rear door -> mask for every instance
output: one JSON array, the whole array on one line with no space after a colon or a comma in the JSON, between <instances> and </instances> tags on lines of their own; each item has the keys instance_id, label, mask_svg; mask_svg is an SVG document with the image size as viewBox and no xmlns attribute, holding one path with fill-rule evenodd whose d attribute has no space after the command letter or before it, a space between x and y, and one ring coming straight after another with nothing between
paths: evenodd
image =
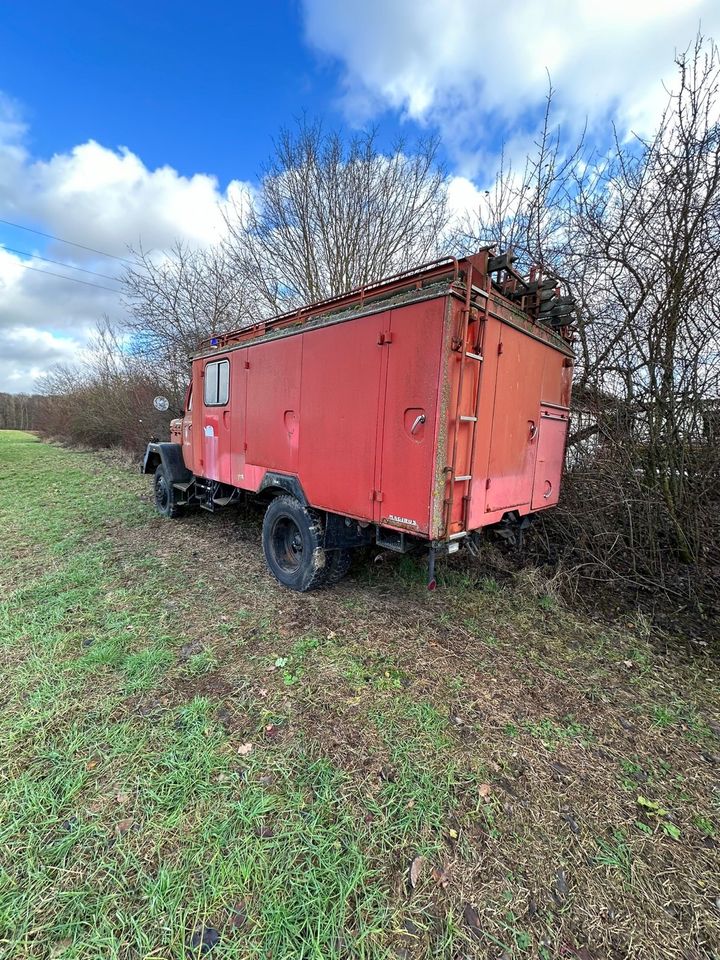
<instances>
[{"instance_id":1,"label":"rear door","mask_svg":"<svg viewBox=\"0 0 720 960\"><path fill-rule=\"evenodd\" d=\"M509 325L503 325L498 348L497 370L485 509L486 513L510 509L531 504L540 409L540 398L543 374L543 353L532 349L532 343L527 336Z\"/></svg>"},{"instance_id":2,"label":"rear door","mask_svg":"<svg viewBox=\"0 0 720 960\"><path fill-rule=\"evenodd\" d=\"M544 406L541 410L537 449L537 456L533 487L531 508L536 510L555 505L558 501L569 421L569 411L554 406Z\"/></svg>"}]
</instances>

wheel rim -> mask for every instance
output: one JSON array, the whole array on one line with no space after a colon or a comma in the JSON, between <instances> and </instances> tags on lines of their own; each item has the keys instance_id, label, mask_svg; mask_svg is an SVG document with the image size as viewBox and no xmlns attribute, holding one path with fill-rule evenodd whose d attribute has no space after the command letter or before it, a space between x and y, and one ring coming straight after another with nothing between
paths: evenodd
<instances>
[{"instance_id":1,"label":"wheel rim","mask_svg":"<svg viewBox=\"0 0 720 960\"><path fill-rule=\"evenodd\" d=\"M156 505L162 510L167 509L169 501L169 491L166 483L164 477L159 477L156 482Z\"/></svg>"},{"instance_id":2,"label":"wheel rim","mask_svg":"<svg viewBox=\"0 0 720 960\"><path fill-rule=\"evenodd\" d=\"M278 566L284 573L293 574L300 569L303 559L304 545L301 530L291 517L283 516L277 519L273 526L271 538L271 546L274 559Z\"/></svg>"}]
</instances>

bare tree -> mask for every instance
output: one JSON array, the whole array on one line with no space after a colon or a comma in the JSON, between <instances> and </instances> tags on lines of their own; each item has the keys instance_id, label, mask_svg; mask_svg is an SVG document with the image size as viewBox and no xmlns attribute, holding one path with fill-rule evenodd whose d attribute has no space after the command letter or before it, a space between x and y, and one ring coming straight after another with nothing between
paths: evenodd
<instances>
[{"instance_id":1,"label":"bare tree","mask_svg":"<svg viewBox=\"0 0 720 960\"><path fill-rule=\"evenodd\" d=\"M420 141L408 153L405 141L397 141L388 155L379 150L374 131L356 136L346 143L338 133L325 134L320 125L301 122L295 131L282 131L262 178L254 203L236 203L227 217L228 237L227 248L238 272L244 275L257 300L258 312L271 313L331 296L440 255L447 220L447 178L437 162L437 140Z\"/></svg>"},{"instance_id":2,"label":"bare tree","mask_svg":"<svg viewBox=\"0 0 720 960\"><path fill-rule=\"evenodd\" d=\"M720 58L715 44L699 35L693 45L676 59L677 78L654 136L649 139L614 137L611 150L596 156L579 144L566 144L552 124L552 89L533 153L519 174L504 158L483 205L462 223L460 241L467 247L494 240L514 248L522 266L537 264L563 280L577 301L575 394L576 408L571 436L573 467L562 508L547 523L587 576L624 576L635 584L671 589L678 565L701 565L716 548L719 470L717 436L720 423L720 159Z\"/></svg>"},{"instance_id":3,"label":"bare tree","mask_svg":"<svg viewBox=\"0 0 720 960\"><path fill-rule=\"evenodd\" d=\"M554 127L552 116L554 91L549 81L544 112L533 150L527 155L521 169L516 169L503 146L496 175L481 204L461 217L455 232L455 244L467 250L474 250L480 245L495 244L504 250L512 250L520 270L527 270L532 266L540 266L559 276L565 272L569 281L573 272L567 263L572 251L570 225L578 180L586 166L583 134L570 146L562 140L560 127Z\"/></svg>"},{"instance_id":4,"label":"bare tree","mask_svg":"<svg viewBox=\"0 0 720 960\"><path fill-rule=\"evenodd\" d=\"M100 321L82 360L74 365L58 365L41 380L39 386L43 396L39 398L35 412L35 425L44 435L95 447L121 446L136 453L143 449L150 436L166 436L170 418L182 410L182 392L174 394L160 367L130 349L126 331L105 318ZM160 393L169 394L171 409L165 413L154 410L153 398Z\"/></svg>"},{"instance_id":5,"label":"bare tree","mask_svg":"<svg viewBox=\"0 0 720 960\"><path fill-rule=\"evenodd\" d=\"M30 430L34 428L35 416L38 399L37 394L18 394L0 393L0 429Z\"/></svg>"},{"instance_id":6,"label":"bare tree","mask_svg":"<svg viewBox=\"0 0 720 960\"><path fill-rule=\"evenodd\" d=\"M166 379L179 383L186 378L188 359L197 348L201 340L214 332L239 326L249 318L247 285L242 274L228 258L223 247L219 245L201 250L193 250L179 241L168 253L158 254L140 249L134 253L135 262L124 275L125 302L129 315L128 328L133 335L132 350L149 358L161 368Z\"/></svg>"}]
</instances>

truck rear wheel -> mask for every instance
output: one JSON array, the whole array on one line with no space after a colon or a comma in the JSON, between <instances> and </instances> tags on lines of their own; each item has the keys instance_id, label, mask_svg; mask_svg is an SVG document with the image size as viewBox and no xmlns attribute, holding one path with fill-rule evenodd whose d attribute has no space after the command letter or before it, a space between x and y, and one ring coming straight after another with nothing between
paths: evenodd
<instances>
[{"instance_id":1,"label":"truck rear wheel","mask_svg":"<svg viewBox=\"0 0 720 960\"><path fill-rule=\"evenodd\" d=\"M352 551L347 549L336 549L326 552L325 583L328 587L336 584L345 577L349 570L352 562Z\"/></svg>"},{"instance_id":2,"label":"truck rear wheel","mask_svg":"<svg viewBox=\"0 0 720 960\"><path fill-rule=\"evenodd\" d=\"M262 542L267 565L274 576L282 585L297 591L304 592L323 585L326 573L322 523L317 513L305 507L291 495L277 496L270 504L263 520Z\"/></svg>"},{"instance_id":3,"label":"truck rear wheel","mask_svg":"<svg viewBox=\"0 0 720 960\"><path fill-rule=\"evenodd\" d=\"M159 464L155 470L154 479L154 496L156 508L160 514L168 518L176 518L181 510L177 503L177 496L171 481L163 465Z\"/></svg>"}]
</instances>

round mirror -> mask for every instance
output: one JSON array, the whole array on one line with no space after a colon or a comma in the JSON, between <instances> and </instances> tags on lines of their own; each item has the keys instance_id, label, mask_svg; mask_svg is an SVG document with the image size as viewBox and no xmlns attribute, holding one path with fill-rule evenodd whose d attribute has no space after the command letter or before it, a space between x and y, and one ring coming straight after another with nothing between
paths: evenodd
<instances>
[{"instance_id":1,"label":"round mirror","mask_svg":"<svg viewBox=\"0 0 720 960\"><path fill-rule=\"evenodd\" d=\"M153 404L156 410L163 412L167 411L169 407L169 402L167 398L163 396L156 396L153 401Z\"/></svg>"}]
</instances>

